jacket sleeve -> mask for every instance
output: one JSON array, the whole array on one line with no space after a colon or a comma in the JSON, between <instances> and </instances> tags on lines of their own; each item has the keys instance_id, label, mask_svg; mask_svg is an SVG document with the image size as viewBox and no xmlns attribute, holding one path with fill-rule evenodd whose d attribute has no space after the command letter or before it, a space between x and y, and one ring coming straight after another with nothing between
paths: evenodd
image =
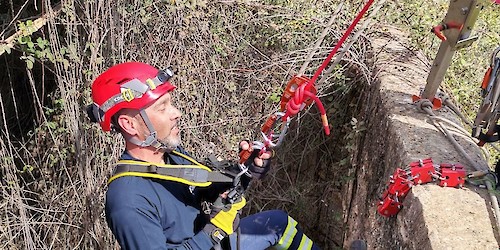
<instances>
[{"instance_id":1,"label":"jacket sleeve","mask_svg":"<svg viewBox=\"0 0 500 250\"><path fill-rule=\"evenodd\" d=\"M132 249L165 249L208 250L212 248L213 244L210 238L205 232L201 231L191 238L186 240L180 244L175 245L167 243L167 240L160 223L160 219L157 215L157 213L151 204L144 204L141 206L125 206L115 209L108 214L107 219L109 226L123 250Z\"/></svg>"}]
</instances>

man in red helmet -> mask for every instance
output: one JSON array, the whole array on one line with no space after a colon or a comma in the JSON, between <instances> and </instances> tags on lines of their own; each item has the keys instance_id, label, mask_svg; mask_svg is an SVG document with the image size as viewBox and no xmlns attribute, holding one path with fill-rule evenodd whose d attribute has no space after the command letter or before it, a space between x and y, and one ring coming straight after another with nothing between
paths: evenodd
<instances>
[{"instance_id":1,"label":"man in red helmet","mask_svg":"<svg viewBox=\"0 0 500 250\"><path fill-rule=\"evenodd\" d=\"M247 202L242 194L252 178L262 178L269 168L270 152L258 155L256 150L245 164L232 164L212 161L210 168L192 159L181 146L181 139L178 124L181 114L172 101L171 92L176 88L168 81L174 74L169 70L159 70L147 64L136 62L117 64L101 74L92 84L92 96L94 103L88 106L87 111L91 120L99 123L104 131L114 130L122 134L126 142L125 150L117 164L108 183L105 211L108 224L120 245L124 249L216 249L221 247L236 249L265 249L272 246L278 249L319 249L298 227L296 222L283 211L275 210L262 212L239 219L239 212ZM249 143L245 141L240 143L241 150L251 150ZM205 207L201 204L212 204Z\"/></svg>"}]
</instances>

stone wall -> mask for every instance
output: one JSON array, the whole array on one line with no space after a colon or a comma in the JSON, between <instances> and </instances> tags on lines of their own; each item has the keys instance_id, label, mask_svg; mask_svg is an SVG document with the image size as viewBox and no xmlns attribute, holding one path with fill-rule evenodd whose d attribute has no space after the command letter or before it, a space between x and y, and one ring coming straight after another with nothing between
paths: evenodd
<instances>
[{"instance_id":1,"label":"stone wall","mask_svg":"<svg viewBox=\"0 0 500 250\"><path fill-rule=\"evenodd\" d=\"M359 118L365 121L367 128L366 134L359 142L358 152L352 162L358 177L351 182L345 193L348 213L345 219L347 227L344 243L346 249L354 239L362 239L366 241L369 249L498 249L498 237L490 201L485 191L469 185L461 189L440 187L435 182L413 187L403 204L403 208L396 217L388 218L381 216L377 213L377 204L382 193L386 189L389 177L397 167L405 168L410 162L431 157L435 163L461 163L470 171L474 170L466 160L431 122L428 115L418 110L410 97L414 94L418 94L425 85L430 63L424 56L409 49L402 33L392 29L389 33L380 33L373 36L374 71L373 76L374 81L369 88L365 107ZM454 136L476 162L476 166L486 168L487 164L473 141L457 133ZM448 107L435 111L437 115L459 123L457 116Z\"/></svg>"}]
</instances>

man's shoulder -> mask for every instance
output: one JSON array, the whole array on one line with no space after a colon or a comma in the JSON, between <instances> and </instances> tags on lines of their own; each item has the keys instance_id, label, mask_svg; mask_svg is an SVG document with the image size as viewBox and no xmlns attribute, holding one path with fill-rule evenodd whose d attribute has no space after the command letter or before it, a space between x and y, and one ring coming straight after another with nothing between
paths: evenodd
<instances>
[{"instance_id":1,"label":"man's shoulder","mask_svg":"<svg viewBox=\"0 0 500 250\"><path fill-rule=\"evenodd\" d=\"M188 165L193 163L187 158L192 158L192 157L189 152L186 151L183 147L179 146L173 151L175 152L168 152L164 154L164 160L166 164L181 165Z\"/></svg>"},{"instance_id":2,"label":"man's shoulder","mask_svg":"<svg viewBox=\"0 0 500 250\"><path fill-rule=\"evenodd\" d=\"M147 192L148 180L143 178L132 176L124 176L113 180L110 184L109 182L108 188L106 193L107 197L127 197L131 198L138 194L142 193Z\"/></svg>"},{"instance_id":3,"label":"man's shoulder","mask_svg":"<svg viewBox=\"0 0 500 250\"><path fill-rule=\"evenodd\" d=\"M162 192L172 192L172 190L176 190L179 186L186 186L185 184L179 183L174 181L162 180L154 178L135 176L124 176L114 179L108 186L107 193L118 193L124 195L138 194L143 195L150 193L158 195L166 195Z\"/></svg>"},{"instance_id":4,"label":"man's shoulder","mask_svg":"<svg viewBox=\"0 0 500 250\"><path fill-rule=\"evenodd\" d=\"M148 178L139 176L135 176L124 176L114 179L108 186L107 193L118 193L124 195L138 194L143 195L149 193L156 193L160 192L164 190L166 191L165 184L161 184L166 181L158 180L154 178Z\"/></svg>"},{"instance_id":5,"label":"man's shoulder","mask_svg":"<svg viewBox=\"0 0 500 250\"><path fill-rule=\"evenodd\" d=\"M142 201L146 199L150 202L154 202L160 196L159 191L164 196L169 191L162 189L164 188L159 189L157 184L152 180L148 178L144 178L136 176L123 176L112 181L109 185L106 194L107 204L108 202L117 203L123 203L138 202Z\"/></svg>"}]
</instances>

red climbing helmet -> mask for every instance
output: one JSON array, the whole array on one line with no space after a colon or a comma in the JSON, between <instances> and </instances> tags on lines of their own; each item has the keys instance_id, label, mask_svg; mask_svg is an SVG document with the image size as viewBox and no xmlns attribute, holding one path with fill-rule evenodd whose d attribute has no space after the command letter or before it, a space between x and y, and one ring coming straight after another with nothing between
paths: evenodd
<instances>
[{"instance_id":1,"label":"red climbing helmet","mask_svg":"<svg viewBox=\"0 0 500 250\"><path fill-rule=\"evenodd\" d=\"M97 77L92 85L92 99L95 102L87 107L87 112L90 118L94 122L99 122L104 131L110 131L111 127L111 117L123 108L135 109L139 110L152 103L166 93L171 91L176 88L167 81L173 76L173 72L169 69L165 70L159 70L152 66L141 62L128 62L116 65L110 68Z\"/></svg>"}]
</instances>

